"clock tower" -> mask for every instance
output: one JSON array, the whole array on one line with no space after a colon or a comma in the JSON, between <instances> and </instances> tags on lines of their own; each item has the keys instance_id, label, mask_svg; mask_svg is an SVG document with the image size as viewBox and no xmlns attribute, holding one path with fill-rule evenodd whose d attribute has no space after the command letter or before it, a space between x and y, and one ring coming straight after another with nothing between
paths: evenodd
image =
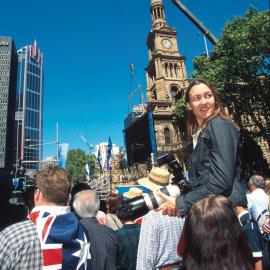
<instances>
[{"instance_id":1,"label":"clock tower","mask_svg":"<svg viewBox=\"0 0 270 270\"><path fill-rule=\"evenodd\" d=\"M150 9L152 21L152 28L147 37L147 42L149 61L149 65L145 68L147 81L147 88L146 93L148 105L153 114L157 147L158 154L170 152L179 153L181 152L182 144L181 135L177 126L173 124L172 119L174 107L175 107L176 97L181 97L184 93L188 85L187 74L185 64L185 57L179 53L179 51L176 37L177 35L176 31L168 26L165 16L164 7L162 0L151 0L151 5Z\"/></svg>"}]
</instances>

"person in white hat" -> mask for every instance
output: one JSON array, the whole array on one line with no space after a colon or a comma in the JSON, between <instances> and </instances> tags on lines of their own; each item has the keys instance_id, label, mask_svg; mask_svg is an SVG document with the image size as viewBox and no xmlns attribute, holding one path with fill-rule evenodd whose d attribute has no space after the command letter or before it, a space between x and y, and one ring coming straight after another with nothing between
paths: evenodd
<instances>
[{"instance_id":1,"label":"person in white hat","mask_svg":"<svg viewBox=\"0 0 270 270\"><path fill-rule=\"evenodd\" d=\"M129 199L134 198L140 196L142 196L143 192L143 190L139 188L135 187L130 187L132 188L129 188L128 192L124 192L123 195L125 198Z\"/></svg>"},{"instance_id":2,"label":"person in white hat","mask_svg":"<svg viewBox=\"0 0 270 270\"><path fill-rule=\"evenodd\" d=\"M153 167L150 172L148 177L142 178L138 180L138 183L143 186L152 191L156 191L168 185L169 183L170 178L170 174L167 169L157 167Z\"/></svg>"}]
</instances>

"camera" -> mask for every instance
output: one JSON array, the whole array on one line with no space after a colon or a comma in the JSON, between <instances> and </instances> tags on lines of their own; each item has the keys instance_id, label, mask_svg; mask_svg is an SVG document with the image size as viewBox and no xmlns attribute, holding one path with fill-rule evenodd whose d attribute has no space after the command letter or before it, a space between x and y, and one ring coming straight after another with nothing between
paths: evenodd
<instances>
[{"instance_id":1,"label":"camera","mask_svg":"<svg viewBox=\"0 0 270 270\"><path fill-rule=\"evenodd\" d=\"M168 185L160 189L160 191L167 195L175 198L188 192L189 191L188 184L188 180L179 162L175 159L173 155L169 154L167 154L157 157L155 161L157 166L159 167L165 164L168 166L169 172L174 176L171 180L171 184ZM147 193L142 196L137 197L130 199L124 202L130 205L135 219L140 217L144 215L150 211L150 210L158 208L164 201L162 198L156 195L156 191Z\"/></svg>"},{"instance_id":2,"label":"camera","mask_svg":"<svg viewBox=\"0 0 270 270\"><path fill-rule=\"evenodd\" d=\"M173 174L173 178L171 179L171 183L172 185L176 185L179 189L181 194L186 194L189 190L187 174L185 173L184 172L182 167L178 161L176 160L172 154L166 154L156 158L156 163L158 167L160 167L165 164L167 164L169 171L169 172Z\"/></svg>"},{"instance_id":3,"label":"camera","mask_svg":"<svg viewBox=\"0 0 270 270\"><path fill-rule=\"evenodd\" d=\"M24 204L28 205L27 201L31 199L29 198L32 198L34 190L35 190L36 186L35 180L31 179L27 179L26 177L17 177L19 178L14 178L9 181L12 181L12 194L10 199L9 200L10 203L16 205L20 204Z\"/></svg>"}]
</instances>

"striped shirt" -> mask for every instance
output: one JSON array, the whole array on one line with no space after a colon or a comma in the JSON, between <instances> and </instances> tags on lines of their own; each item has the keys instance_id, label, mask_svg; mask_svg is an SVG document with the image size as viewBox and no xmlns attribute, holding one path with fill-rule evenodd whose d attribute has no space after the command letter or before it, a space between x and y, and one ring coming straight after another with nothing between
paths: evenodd
<instances>
[{"instance_id":1,"label":"striped shirt","mask_svg":"<svg viewBox=\"0 0 270 270\"><path fill-rule=\"evenodd\" d=\"M142 220L138 251L136 270L149 270L158 268L167 265L176 263L181 261L181 257L177 256L177 247L179 239L183 229L184 223L184 219L176 217L172 217L164 215L161 213L153 210L144 216Z\"/></svg>"}]
</instances>

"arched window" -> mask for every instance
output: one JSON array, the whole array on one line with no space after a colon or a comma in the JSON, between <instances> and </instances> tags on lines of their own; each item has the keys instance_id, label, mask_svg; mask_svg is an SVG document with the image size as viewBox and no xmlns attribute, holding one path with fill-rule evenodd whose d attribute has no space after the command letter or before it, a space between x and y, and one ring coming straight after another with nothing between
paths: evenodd
<instances>
[{"instance_id":1,"label":"arched window","mask_svg":"<svg viewBox=\"0 0 270 270\"><path fill-rule=\"evenodd\" d=\"M164 138L165 144L170 144L171 142L171 140L170 131L168 127L167 127L165 128L164 129Z\"/></svg>"},{"instance_id":2,"label":"arched window","mask_svg":"<svg viewBox=\"0 0 270 270\"><path fill-rule=\"evenodd\" d=\"M178 88L176 86L172 86L171 89L171 96L172 102L176 102L176 98L175 98L178 92Z\"/></svg>"},{"instance_id":3,"label":"arched window","mask_svg":"<svg viewBox=\"0 0 270 270\"><path fill-rule=\"evenodd\" d=\"M155 86L152 90L152 92L151 97L156 100L157 99L156 90Z\"/></svg>"}]
</instances>

